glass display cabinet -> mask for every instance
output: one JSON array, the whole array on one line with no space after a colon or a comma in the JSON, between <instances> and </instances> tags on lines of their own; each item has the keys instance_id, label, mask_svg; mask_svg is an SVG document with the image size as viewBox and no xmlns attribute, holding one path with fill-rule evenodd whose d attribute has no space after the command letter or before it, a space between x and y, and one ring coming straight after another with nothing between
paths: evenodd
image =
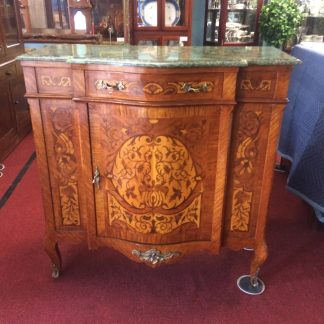
<instances>
[{"instance_id":1,"label":"glass display cabinet","mask_svg":"<svg viewBox=\"0 0 324 324\"><path fill-rule=\"evenodd\" d=\"M206 0L206 17L205 22L204 45L217 45L221 46L228 45L257 45L259 40L258 29L258 19L263 4L263 0Z\"/></svg>"},{"instance_id":2,"label":"glass display cabinet","mask_svg":"<svg viewBox=\"0 0 324 324\"><path fill-rule=\"evenodd\" d=\"M134 44L157 45L191 45L191 0L133 0L131 4L131 9L133 21L133 28L131 38L131 42Z\"/></svg>"}]
</instances>

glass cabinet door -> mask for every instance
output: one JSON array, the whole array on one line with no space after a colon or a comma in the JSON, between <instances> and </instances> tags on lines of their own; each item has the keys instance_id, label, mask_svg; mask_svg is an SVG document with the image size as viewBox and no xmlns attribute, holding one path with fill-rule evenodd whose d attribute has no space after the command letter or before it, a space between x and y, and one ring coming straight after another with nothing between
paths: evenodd
<instances>
[{"instance_id":1,"label":"glass cabinet door","mask_svg":"<svg viewBox=\"0 0 324 324\"><path fill-rule=\"evenodd\" d=\"M218 44L219 35L220 17L220 1L210 0L208 2L206 28L206 41L209 42L215 43L215 45Z\"/></svg>"},{"instance_id":2,"label":"glass cabinet door","mask_svg":"<svg viewBox=\"0 0 324 324\"><path fill-rule=\"evenodd\" d=\"M5 45L7 48L20 43L19 37L19 33L17 23L14 4L14 0L4 0L1 12L1 17L3 30L4 38Z\"/></svg>"},{"instance_id":3,"label":"glass cabinet door","mask_svg":"<svg viewBox=\"0 0 324 324\"><path fill-rule=\"evenodd\" d=\"M136 20L136 27L139 28L143 27L150 28L157 28L161 29L178 28L184 27L188 25L187 17L188 15L186 14L188 1L184 0L136 0L137 15Z\"/></svg>"},{"instance_id":4,"label":"glass cabinet door","mask_svg":"<svg viewBox=\"0 0 324 324\"><path fill-rule=\"evenodd\" d=\"M253 43L255 35L256 28L257 14L257 1L235 0L229 0L228 5L226 25L224 43Z\"/></svg>"},{"instance_id":5,"label":"glass cabinet door","mask_svg":"<svg viewBox=\"0 0 324 324\"><path fill-rule=\"evenodd\" d=\"M206 0L206 16L204 45L258 45L258 18L263 4L263 0Z\"/></svg>"},{"instance_id":6,"label":"glass cabinet door","mask_svg":"<svg viewBox=\"0 0 324 324\"><path fill-rule=\"evenodd\" d=\"M164 27L182 27L187 25L188 23L186 20L187 15L186 14L186 1L184 0L165 0L164 3Z\"/></svg>"},{"instance_id":7,"label":"glass cabinet door","mask_svg":"<svg viewBox=\"0 0 324 324\"><path fill-rule=\"evenodd\" d=\"M133 29L131 39L132 44L148 44L150 41L152 44L165 45L169 45L180 44L187 45L191 44L191 0L133 0Z\"/></svg>"},{"instance_id":8,"label":"glass cabinet door","mask_svg":"<svg viewBox=\"0 0 324 324\"><path fill-rule=\"evenodd\" d=\"M136 25L136 27L158 27L159 17L159 11L158 9L160 4L160 0L137 0L136 2L135 0L137 10Z\"/></svg>"}]
</instances>

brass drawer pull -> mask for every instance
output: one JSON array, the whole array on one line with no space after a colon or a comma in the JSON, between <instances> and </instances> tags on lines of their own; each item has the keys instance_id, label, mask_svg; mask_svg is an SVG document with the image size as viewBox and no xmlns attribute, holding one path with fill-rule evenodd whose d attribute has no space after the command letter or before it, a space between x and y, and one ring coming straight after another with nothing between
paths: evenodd
<instances>
[{"instance_id":1,"label":"brass drawer pull","mask_svg":"<svg viewBox=\"0 0 324 324\"><path fill-rule=\"evenodd\" d=\"M132 254L138 256L140 260L150 262L153 264L155 264L166 261L167 260L177 256L180 256L181 252L172 251L168 252L162 252L156 249L150 249L152 250L144 251L134 250L133 249Z\"/></svg>"},{"instance_id":2,"label":"brass drawer pull","mask_svg":"<svg viewBox=\"0 0 324 324\"><path fill-rule=\"evenodd\" d=\"M208 86L206 82L196 87L192 86L192 84L190 83L185 82L182 87L182 90L186 93L193 92L195 93L208 92Z\"/></svg>"},{"instance_id":3,"label":"brass drawer pull","mask_svg":"<svg viewBox=\"0 0 324 324\"><path fill-rule=\"evenodd\" d=\"M122 81L111 81L111 82L104 80L98 80L95 82L95 86L97 90L107 90L110 92L114 91L112 90L121 91L126 89L126 86L124 82Z\"/></svg>"}]
</instances>

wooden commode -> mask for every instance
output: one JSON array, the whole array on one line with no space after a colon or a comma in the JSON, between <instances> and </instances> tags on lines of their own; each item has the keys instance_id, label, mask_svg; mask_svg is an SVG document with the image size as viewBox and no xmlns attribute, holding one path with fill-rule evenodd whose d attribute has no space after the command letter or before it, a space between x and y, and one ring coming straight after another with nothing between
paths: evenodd
<instances>
[{"instance_id":1,"label":"wooden commode","mask_svg":"<svg viewBox=\"0 0 324 324\"><path fill-rule=\"evenodd\" d=\"M91 250L103 245L114 248L133 260L152 266L176 261L192 252L209 251L216 255L223 246L237 251L247 247L255 249L249 276L240 280L248 287L248 293L260 293L265 289L257 275L258 269L267 257L267 251L264 233L279 131L283 109L286 104L287 90L291 68L297 60L273 48L252 47L238 48L104 46L82 45L53 45L20 57L24 73L28 99L31 111L37 156L42 186L46 223L45 249L53 264L53 277L58 277L62 270L58 242L62 240L77 242L87 241Z\"/></svg>"}]
</instances>

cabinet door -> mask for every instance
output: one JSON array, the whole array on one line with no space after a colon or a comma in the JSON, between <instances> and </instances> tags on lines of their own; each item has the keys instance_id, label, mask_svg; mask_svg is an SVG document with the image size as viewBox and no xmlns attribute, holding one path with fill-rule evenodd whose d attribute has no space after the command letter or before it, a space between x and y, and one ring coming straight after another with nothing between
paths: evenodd
<instances>
[{"instance_id":1,"label":"cabinet door","mask_svg":"<svg viewBox=\"0 0 324 324\"><path fill-rule=\"evenodd\" d=\"M224 106L177 107L153 108L103 104L90 104L89 111L93 169L95 175L96 225L99 238L115 238L134 242L152 244L167 244L171 243L213 241L215 250L219 248L228 140L232 109Z\"/></svg>"},{"instance_id":2,"label":"cabinet door","mask_svg":"<svg viewBox=\"0 0 324 324\"><path fill-rule=\"evenodd\" d=\"M189 25L189 21L190 19L189 15L191 3L191 1L185 0L164 0L162 6L162 29L170 29L175 30L180 29L187 29Z\"/></svg>"},{"instance_id":3,"label":"cabinet door","mask_svg":"<svg viewBox=\"0 0 324 324\"><path fill-rule=\"evenodd\" d=\"M5 80L6 81L0 81L0 103L1 101L0 110L0 162L9 152L10 148L14 146L17 141L17 131L16 127L15 116L12 102L11 97L10 82Z\"/></svg>"},{"instance_id":4,"label":"cabinet door","mask_svg":"<svg viewBox=\"0 0 324 324\"><path fill-rule=\"evenodd\" d=\"M18 18L16 10L16 5L14 0L4 0L0 2L0 29L2 34L3 40L3 45L0 46L0 55L6 55L8 60L9 59L14 57L23 51L23 46L21 41L20 28L18 22Z\"/></svg>"},{"instance_id":5,"label":"cabinet door","mask_svg":"<svg viewBox=\"0 0 324 324\"><path fill-rule=\"evenodd\" d=\"M156 30L161 28L161 12L160 8L161 6L162 0L153 0L155 1L147 0L134 0L134 29L151 30Z\"/></svg>"},{"instance_id":6,"label":"cabinet door","mask_svg":"<svg viewBox=\"0 0 324 324\"><path fill-rule=\"evenodd\" d=\"M15 112L17 127L17 131L20 138L24 137L31 129L31 125L29 109L27 101L24 96L25 92L25 85L23 79L17 78L18 79L11 83L12 97L12 101L14 104Z\"/></svg>"},{"instance_id":7,"label":"cabinet door","mask_svg":"<svg viewBox=\"0 0 324 324\"><path fill-rule=\"evenodd\" d=\"M1 18L4 36L4 39L6 47L9 47L15 44L19 43L19 34L16 16L14 0L4 0L1 14Z\"/></svg>"}]
</instances>

